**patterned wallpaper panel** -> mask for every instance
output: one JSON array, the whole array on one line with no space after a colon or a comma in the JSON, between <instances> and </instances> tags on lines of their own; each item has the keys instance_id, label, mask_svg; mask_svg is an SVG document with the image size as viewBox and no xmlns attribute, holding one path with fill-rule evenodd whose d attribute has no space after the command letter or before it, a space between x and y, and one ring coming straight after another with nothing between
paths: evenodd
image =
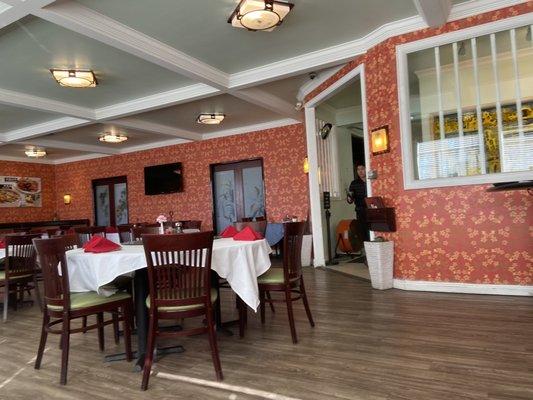
<instances>
[{"instance_id":1,"label":"patterned wallpaper panel","mask_svg":"<svg viewBox=\"0 0 533 400\"><path fill-rule=\"evenodd\" d=\"M371 168L377 170L379 178L373 182L374 195L383 196L387 204L396 208L398 232L384 235L395 241L395 277L400 279L503 284L533 284L533 198L524 191L497 193L486 193L487 185L478 185L405 191L403 185L395 46L400 44L533 11L533 1L449 23L437 29L425 29L386 40L351 62L307 97L307 102L359 64L365 64L368 123L371 130L384 125L389 125L391 152L371 158Z\"/></svg>"},{"instance_id":2,"label":"patterned wallpaper panel","mask_svg":"<svg viewBox=\"0 0 533 400\"><path fill-rule=\"evenodd\" d=\"M25 163L0 160L0 175L28 177L38 177L42 179L42 207L12 208L0 208L0 223L15 222L37 221L52 220L55 212L55 180L54 165L31 163Z\"/></svg>"},{"instance_id":3,"label":"patterned wallpaper panel","mask_svg":"<svg viewBox=\"0 0 533 400\"><path fill-rule=\"evenodd\" d=\"M56 207L61 218L93 218L93 206L91 183L93 179L127 175L130 222L155 222L156 217L162 213L174 212L174 219L196 219L204 221L202 227L212 227L212 195L210 177L210 164L263 157L267 219L278 222L287 214L296 215L301 219L306 218L308 207L308 187L307 176L303 171L303 160L306 155L305 131L302 123L263 131L172 146L122 155L58 165L56 169ZM184 192L172 194L152 196L144 196L144 166L182 161L184 177ZM72 204L66 207L61 200L64 193L72 194Z\"/></svg>"}]
</instances>

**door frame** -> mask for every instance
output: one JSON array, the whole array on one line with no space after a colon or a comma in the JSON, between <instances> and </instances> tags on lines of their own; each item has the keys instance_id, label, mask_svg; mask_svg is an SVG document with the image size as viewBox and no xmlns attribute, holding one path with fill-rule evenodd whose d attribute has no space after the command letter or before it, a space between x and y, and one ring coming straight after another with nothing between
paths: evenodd
<instances>
[{"instance_id":1,"label":"door frame","mask_svg":"<svg viewBox=\"0 0 533 400\"><path fill-rule=\"evenodd\" d=\"M128 202L128 188L127 175L112 177L104 178L98 178L92 180L93 207L93 219L95 226L97 222L97 212L96 207L97 203L96 194L96 186L108 185L113 184L126 183L126 198ZM110 190L109 193L110 215L110 223L112 226L111 222L116 222L115 207L111 207L111 203L115 206L114 190ZM128 224L130 215L129 210L129 202L128 205Z\"/></svg>"},{"instance_id":2,"label":"door frame","mask_svg":"<svg viewBox=\"0 0 533 400\"><path fill-rule=\"evenodd\" d=\"M212 213L213 229L216 233L218 227L216 221L216 202L214 186L214 175L216 167L224 166L228 166L228 170L232 164L237 164L249 162L259 161L261 166L262 177L263 187L263 192L265 207L265 218L267 218L266 197L265 178L264 165L264 161L263 157L256 157L252 158L244 159L234 161L230 161L219 163L210 164L210 183L212 195ZM241 199L243 206L244 204L244 199ZM240 195L236 194L236 198Z\"/></svg>"},{"instance_id":3,"label":"door frame","mask_svg":"<svg viewBox=\"0 0 533 400\"><path fill-rule=\"evenodd\" d=\"M364 146L365 154L365 161L367 172L370 168L370 163L369 136L367 118L365 76L365 68L364 64L360 64L305 104L305 120L306 134L309 168L308 178L309 182L310 212L312 224L313 247L314 255L313 263L314 267L321 267L325 266L325 246L323 238L321 194L319 186L318 165L318 157L316 139L317 135L316 124L316 107L356 80L359 76L360 81ZM367 190L368 196L372 196L371 180L367 179ZM374 233L370 230L370 235L371 241L374 237Z\"/></svg>"}]
</instances>

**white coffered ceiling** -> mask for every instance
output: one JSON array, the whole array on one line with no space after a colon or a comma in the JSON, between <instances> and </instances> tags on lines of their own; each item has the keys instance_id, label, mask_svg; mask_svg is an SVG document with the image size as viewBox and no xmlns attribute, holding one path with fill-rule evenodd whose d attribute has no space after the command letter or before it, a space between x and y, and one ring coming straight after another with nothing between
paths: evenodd
<instances>
[{"instance_id":1,"label":"white coffered ceiling","mask_svg":"<svg viewBox=\"0 0 533 400\"><path fill-rule=\"evenodd\" d=\"M282 25L272 32L253 32L233 28L226 21L238 0L1 0L0 5L0 159L26 161L24 149L33 145L47 148L48 156L39 162L59 163L77 159L126 153L137 150L285 125L303 120L302 111L297 111L293 105L317 82L331 74L339 66L388 37L519 2L515 0L294 0L295 6ZM51 77L50 68L94 69L100 84L94 89L71 89L59 87ZM200 112L218 112L226 114L226 120L219 126L198 125L195 120ZM100 143L97 136L105 130L116 130L126 134L130 140L120 144ZM309 71L319 72L318 77L310 83Z\"/></svg>"}]
</instances>

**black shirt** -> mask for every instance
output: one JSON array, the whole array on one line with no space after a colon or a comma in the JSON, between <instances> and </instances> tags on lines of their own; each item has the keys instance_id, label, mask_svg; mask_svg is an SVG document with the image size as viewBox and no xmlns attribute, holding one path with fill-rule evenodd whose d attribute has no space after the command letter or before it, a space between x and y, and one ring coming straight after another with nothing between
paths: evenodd
<instances>
[{"instance_id":1,"label":"black shirt","mask_svg":"<svg viewBox=\"0 0 533 400\"><path fill-rule=\"evenodd\" d=\"M367 183L358 178L351 182L349 188L350 196L353 200L356 209L362 209L366 208L366 204L365 204L364 200L367 196L367 188L366 184Z\"/></svg>"}]
</instances>

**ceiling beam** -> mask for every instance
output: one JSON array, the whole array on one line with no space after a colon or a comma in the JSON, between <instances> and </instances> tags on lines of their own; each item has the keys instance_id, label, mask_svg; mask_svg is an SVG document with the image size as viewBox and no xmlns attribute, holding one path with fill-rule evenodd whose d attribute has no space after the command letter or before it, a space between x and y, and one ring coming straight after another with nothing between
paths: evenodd
<instances>
[{"instance_id":1,"label":"ceiling beam","mask_svg":"<svg viewBox=\"0 0 533 400\"><path fill-rule=\"evenodd\" d=\"M83 144L76 142L71 142L62 140L44 139L38 138L33 140L17 142L17 143L25 145L29 145L47 148L51 148L69 150L73 150L85 152L103 154L112 155L116 155L121 154L121 150L117 148L109 148L108 146L100 145L93 145Z\"/></svg>"},{"instance_id":2,"label":"ceiling beam","mask_svg":"<svg viewBox=\"0 0 533 400\"><path fill-rule=\"evenodd\" d=\"M202 134L177 128L164 125L143 120L136 118L131 117L108 121L108 123L126 128L135 129L147 132L155 133L168 136L195 141L202 140Z\"/></svg>"},{"instance_id":3,"label":"ceiling beam","mask_svg":"<svg viewBox=\"0 0 533 400\"><path fill-rule=\"evenodd\" d=\"M2 3L8 4L9 7L0 8L0 29L25 17L35 11L41 8L54 2L56 0L28 0L24 1L16 0L2 0Z\"/></svg>"},{"instance_id":4,"label":"ceiling beam","mask_svg":"<svg viewBox=\"0 0 533 400\"><path fill-rule=\"evenodd\" d=\"M438 27L444 24L448 21L452 7L451 0L413 0L417 10L419 14L424 20L429 27Z\"/></svg>"},{"instance_id":5,"label":"ceiling beam","mask_svg":"<svg viewBox=\"0 0 533 400\"><path fill-rule=\"evenodd\" d=\"M115 20L73 1L69 1L51 5L42 9L36 10L33 14L43 19L131 54L196 81L221 89L227 88L229 81L229 75L199 60L123 24Z\"/></svg>"},{"instance_id":6,"label":"ceiling beam","mask_svg":"<svg viewBox=\"0 0 533 400\"><path fill-rule=\"evenodd\" d=\"M304 121L304 116L303 111L296 111L294 102L293 104L272 94L261 89L255 88L249 88L229 93L232 95L240 99L277 113L287 118L290 118L302 122Z\"/></svg>"},{"instance_id":7,"label":"ceiling beam","mask_svg":"<svg viewBox=\"0 0 533 400\"><path fill-rule=\"evenodd\" d=\"M65 130L88 125L95 122L79 118L67 117L62 117L54 120L28 126L18 129L6 132L2 136L2 141L9 142L15 142L21 140L25 140Z\"/></svg>"},{"instance_id":8,"label":"ceiling beam","mask_svg":"<svg viewBox=\"0 0 533 400\"><path fill-rule=\"evenodd\" d=\"M9 90L0 88L0 104L3 104L28 109L59 114L78 118L89 119L95 119L95 114L92 109L78 106L58 101Z\"/></svg>"}]
</instances>

